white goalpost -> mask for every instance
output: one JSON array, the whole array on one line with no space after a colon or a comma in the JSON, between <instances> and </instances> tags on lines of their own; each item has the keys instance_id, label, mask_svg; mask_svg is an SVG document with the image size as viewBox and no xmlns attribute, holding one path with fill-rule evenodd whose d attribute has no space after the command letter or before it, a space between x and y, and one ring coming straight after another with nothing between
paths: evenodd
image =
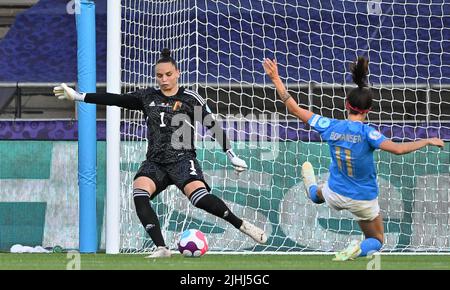
<instances>
[{"instance_id":1,"label":"white goalpost","mask_svg":"<svg viewBox=\"0 0 450 290\"><path fill-rule=\"evenodd\" d=\"M206 130L198 126L196 139L197 155L213 194L222 197L235 214L264 228L269 237L267 245L258 245L222 220L194 207L174 185L153 200L152 205L159 216L166 244L175 250L178 235L187 228L201 229L208 238L210 250L219 252L280 253L330 252L342 249L353 239L362 237L362 233L349 213L334 211L323 205L316 205L306 199L300 173L301 164L307 160L312 163L321 182L327 179L330 161L328 147L315 132L288 114L265 75L261 62L264 57L277 58L281 76L292 94L302 106L327 117L345 119L345 92L353 87L348 66L359 54L369 57L369 82L375 94L373 110L368 117L368 122L394 141L408 141L438 136L448 142L443 150L427 147L409 155L397 156L377 151L375 155L380 191L379 199L385 227L385 252L450 253L450 62L450 29L446 23L450 15L450 5L441 1L366 1L250 0L238 1L216 0L123 0L108 2L108 92L119 93L155 85L154 65L162 48L170 48L181 72L180 85L199 91L213 112L219 116L232 142L235 152L248 162L249 169L237 176L225 156ZM108 147L106 241L107 253L125 253L149 251L153 245L139 221L135 212L132 195L133 178L146 153L146 125L142 112L108 108Z\"/></svg>"},{"instance_id":2,"label":"white goalpost","mask_svg":"<svg viewBox=\"0 0 450 290\"><path fill-rule=\"evenodd\" d=\"M107 106L107 173L106 216L106 229L105 231L106 253L111 254L115 254L120 252L120 192L121 188L120 167L120 126L121 112L120 108L113 106ZM107 7L107 93L121 94L121 39L122 35L121 24L121 11L122 7L120 1L109 1Z\"/></svg>"}]
</instances>

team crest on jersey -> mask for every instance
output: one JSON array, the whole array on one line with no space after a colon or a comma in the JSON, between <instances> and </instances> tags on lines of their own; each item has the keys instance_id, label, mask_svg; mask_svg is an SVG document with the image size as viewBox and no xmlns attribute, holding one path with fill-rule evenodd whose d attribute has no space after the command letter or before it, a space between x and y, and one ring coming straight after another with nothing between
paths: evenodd
<instances>
[{"instance_id":1,"label":"team crest on jersey","mask_svg":"<svg viewBox=\"0 0 450 290\"><path fill-rule=\"evenodd\" d=\"M182 105L182 102L178 101L176 101L173 106L172 109L173 107L173 111L176 111L180 109Z\"/></svg>"},{"instance_id":2,"label":"team crest on jersey","mask_svg":"<svg viewBox=\"0 0 450 290\"><path fill-rule=\"evenodd\" d=\"M320 118L318 122L318 126L322 128L325 128L329 127L330 123L330 119L323 117L321 118Z\"/></svg>"},{"instance_id":3,"label":"team crest on jersey","mask_svg":"<svg viewBox=\"0 0 450 290\"><path fill-rule=\"evenodd\" d=\"M377 140L381 138L381 136L382 136L380 132L376 130L374 130L369 133L369 138L374 139L372 140Z\"/></svg>"}]
</instances>

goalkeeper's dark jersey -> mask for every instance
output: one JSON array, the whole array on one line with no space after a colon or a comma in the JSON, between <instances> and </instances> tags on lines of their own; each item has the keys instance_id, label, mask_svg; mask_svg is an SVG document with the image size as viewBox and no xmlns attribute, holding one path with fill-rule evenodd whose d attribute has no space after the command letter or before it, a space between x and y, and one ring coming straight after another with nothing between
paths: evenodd
<instances>
[{"instance_id":1,"label":"goalkeeper's dark jersey","mask_svg":"<svg viewBox=\"0 0 450 290\"><path fill-rule=\"evenodd\" d=\"M202 124L212 130L213 135L225 151L231 148L228 140L223 130L215 124L214 118L205 101L200 95L191 90L180 88L175 96L164 96L161 91L153 88L149 88L122 95L108 94L87 94L84 102L108 105L114 105L133 110L139 110L143 112L147 125L147 136L148 142L147 159L160 163L172 163L183 159L196 157L194 144L195 136L195 121L202 122Z\"/></svg>"}]
</instances>

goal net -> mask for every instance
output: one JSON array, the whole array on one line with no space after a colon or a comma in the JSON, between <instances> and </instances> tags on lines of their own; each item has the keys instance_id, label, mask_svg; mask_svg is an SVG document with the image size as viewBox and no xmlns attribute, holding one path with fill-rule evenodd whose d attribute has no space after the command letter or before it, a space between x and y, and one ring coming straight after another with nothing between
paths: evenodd
<instances>
[{"instance_id":1,"label":"goal net","mask_svg":"<svg viewBox=\"0 0 450 290\"><path fill-rule=\"evenodd\" d=\"M170 48L181 72L180 84L198 91L206 100L212 111L217 114L231 139L235 152L247 162L249 169L238 176L224 154L204 128L197 126L196 146L197 155L213 194L223 198L235 214L264 228L269 237L267 245L257 245L229 224L192 206L178 189L172 185L151 203L159 216L166 244L175 250L177 238L182 231L189 228L199 229L205 233L212 251L271 252L335 251L343 248L353 239L360 239L363 235L350 213L333 211L324 205L316 205L306 199L300 173L301 163L311 161L321 182L327 179L330 161L328 145L322 142L319 135L287 113L283 103L277 99L269 79L264 76L262 58L277 58L281 76L292 94L302 106L326 117L345 119L345 92L353 87L348 66L359 54L369 57L369 81L376 96L372 112L368 116L368 122L394 141L409 141L431 137L450 139L450 4L442 1L344 1L272 0L268 1L184 0L122 0L122 88L124 92L155 85L154 65L162 48ZM449 142L442 151L428 146L412 154L397 156L377 151L375 155L380 191L379 201L385 229L385 251L450 252L450 179ZM144 231L135 212L132 196L132 178L146 154L146 124L141 112L122 110L121 177L121 249L125 252L150 250L153 244Z\"/></svg>"}]
</instances>

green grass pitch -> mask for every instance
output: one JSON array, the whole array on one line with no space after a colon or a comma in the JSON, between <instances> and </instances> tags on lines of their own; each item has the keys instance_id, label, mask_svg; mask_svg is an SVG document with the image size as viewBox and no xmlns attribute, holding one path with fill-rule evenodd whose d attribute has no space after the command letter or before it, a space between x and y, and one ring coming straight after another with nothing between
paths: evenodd
<instances>
[{"instance_id":1,"label":"green grass pitch","mask_svg":"<svg viewBox=\"0 0 450 290\"><path fill-rule=\"evenodd\" d=\"M365 270L373 259L363 258L345 262L332 262L332 255L232 255L208 254L199 258L185 258L178 253L167 259L146 259L144 255L131 255L81 254L80 259L80 268L86 270L92 269L97 270L117 269L130 270L134 269L149 270L301 270L306 269L310 270L335 269L343 270L347 269L360 270ZM23 269L49 269L64 270L75 260L66 254L18 254L0 253L0 270ZM435 269L445 269L450 270L450 255L380 255L377 264L381 270Z\"/></svg>"}]
</instances>

